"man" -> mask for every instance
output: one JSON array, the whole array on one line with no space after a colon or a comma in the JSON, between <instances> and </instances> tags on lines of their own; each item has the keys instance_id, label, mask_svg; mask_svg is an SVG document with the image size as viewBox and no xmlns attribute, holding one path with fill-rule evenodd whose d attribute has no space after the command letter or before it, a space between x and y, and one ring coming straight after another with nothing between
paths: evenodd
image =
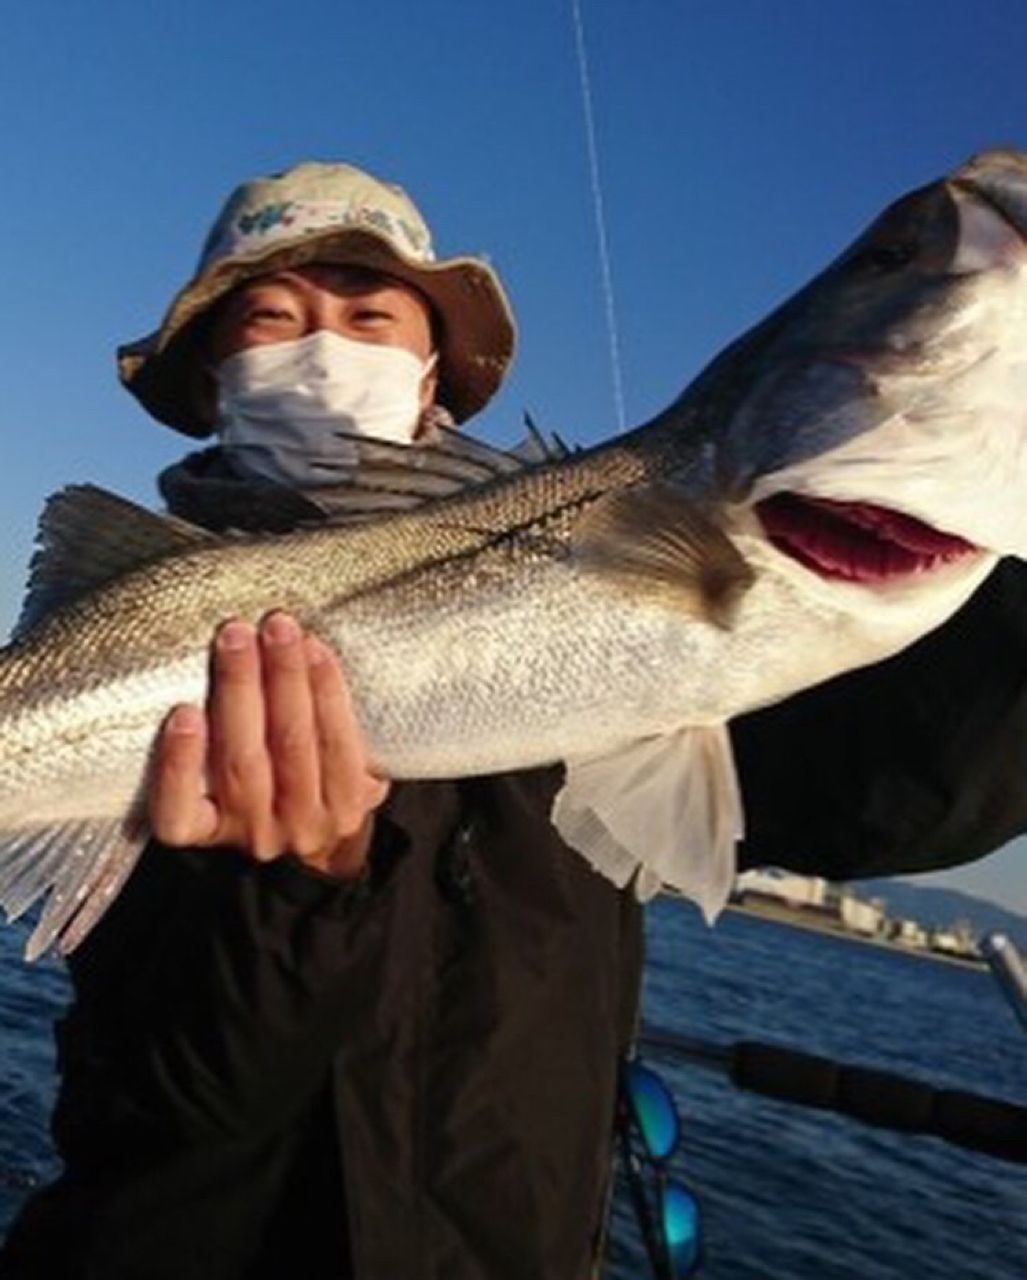
<instances>
[{"instance_id":1,"label":"man","mask_svg":"<svg viewBox=\"0 0 1027 1280\"><path fill-rule=\"evenodd\" d=\"M77 999L60 1032L63 1086L54 1123L69 1172L30 1206L8 1242L5 1275L279 1277L302 1257L307 1276L588 1276L601 1229L618 1061L633 1031L639 972L638 910L559 843L546 820L556 773L397 787L379 813L387 784L369 774L336 660L280 613L260 625L228 619L215 640L209 709L177 708L161 740L150 807L155 834L176 849L154 845L105 920L71 961ZM436 431L442 405L458 422L482 406L498 386L513 351L513 327L503 290L487 265L465 258L434 264L424 223L404 194L345 166L305 166L237 191L213 230L197 277L175 301L157 340L122 355L123 377L152 413L192 435L217 430L222 446L163 476L162 488L175 513L215 527L279 527L330 513L336 456L323 424L405 441Z\"/></svg>"},{"instance_id":2,"label":"man","mask_svg":"<svg viewBox=\"0 0 1027 1280\"><path fill-rule=\"evenodd\" d=\"M305 1277L587 1280L599 1263L618 1067L637 1026L641 950L639 908L561 843L547 820L560 770L391 787L370 770L336 659L290 617L275 612L259 623L229 618L214 640L209 706L173 710L159 744L149 809L156 838L124 892L70 963L77 997L58 1034L63 1083L54 1124L67 1172L29 1204L0 1259L2 1276L261 1280L301 1268ZM308 165L239 188L213 228L196 276L174 302L157 336L122 353L122 377L153 416L194 437L217 433L220 447L191 457L161 478L172 512L213 528L278 529L331 516L349 457L334 428L407 442L431 436L445 409L459 423L482 407L499 385L514 348L510 312L496 275L473 258L434 262L422 218L403 193L344 165ZM1027 645L997 642L984 692L963 632L1025 634L1022 581L1003 574L949 627L893 661L741 721L734 729L750 834L747 862L777 861L831 874L907 869L980 853L1026 825L1024 801L992 769L1010 738L1018 743L1004 770L1022 769L1022 733L955 723L968 705L1016 706L1027 679Z\"/></svg>"},{"instance_id":3,"label":"man","mask_svg":"<svg viewBox=\"0 0 1027 1280\"><path fill-rule=\"evenodd\" d=\"M272 613L258 636L249 622L234 620L222 627L216 643L210 760L206 759L206 726L198 708L177 709L162 740L151 806L152 832L167 844L244 848L263 860L291 853L310 867L347 879L363 872L371 842L373 812L385 797L385 783L370 774L336 659L315 637L304 638L292 618ZM261 276L235 288L215 311L206 343L219 389L221 435L242 472L281 474L302 484L314 443L299 458L274 456L270 426L259 422L248 454L244 413L233 414L230 386L238 388L254 358L269 353L278 363L276 393L289 395L302 374L293 363L283 368L281 355L310 339L319 344L315 357L330 376L333 355L341 367L331 406L334 415L347 413L339 398L346 379L360 380L350 422L370 434L383 434L385 404L406 378L407 403L399 399L397 426L409 443L423 415L433 405L437 382L430 304L415 288L366 269L316 263ZM252 414L256 394L251 387L236 395ZM386 395L372 404L375 376ZM373 357L370 370L353 362ZM342 339L332 348L323 339Z\"/></svg>"}]
</instances>

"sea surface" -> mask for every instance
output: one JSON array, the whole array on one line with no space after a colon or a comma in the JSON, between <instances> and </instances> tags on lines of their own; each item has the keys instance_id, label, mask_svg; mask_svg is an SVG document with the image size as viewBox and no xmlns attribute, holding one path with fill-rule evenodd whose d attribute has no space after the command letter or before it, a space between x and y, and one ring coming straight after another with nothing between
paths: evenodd
<instances>
[{"instance_id":1,"label":"sea surface","mask_svg":"<svg viewBox=\"0 0 1027 1280\"><path fill-rule=\"evenodd\" d=\"M1027 1167L969 1152L936 1139L894 1134L831 1114L740 1092L719 1072L653 1046L644 1055L671 1085L683 1116L684 1140L671 1172L698 1192L705 1216L705 1260L700 1274L708 1280L1022 1280L1027 1276ZM1027 1106L1027 1037L988 973L731 913L711 932L688 905L662 899L650 908L645 1004L646 1024L678 1035L725 1044L741 1039L760 1040L908 1076L930 1084L979 1092ZM53 1175L57 1167L45 1133L54 1087L50 1024L66 998L63 974L54 962L27 968L17 959L25 934L16 927L0 929L0 1233L32 1186ZM613 1208L611 1280L642 1280L649 1275L631 1209L621 1187Z\"/></svg>"}]
</instances>

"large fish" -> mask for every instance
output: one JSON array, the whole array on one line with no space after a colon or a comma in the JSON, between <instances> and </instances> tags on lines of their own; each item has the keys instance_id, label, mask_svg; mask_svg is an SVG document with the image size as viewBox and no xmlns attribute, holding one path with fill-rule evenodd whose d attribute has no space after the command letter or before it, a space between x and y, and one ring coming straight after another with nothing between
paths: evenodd
<instances>
[{"instance_id":1,"label":"large fish","mask_svg":"<svg viewBox=\"0 0 1027 1280\"><path fill-rule=\"evenodd\" d=\"M898 202L816 280L715 360L668 410L646 425L589 450L528 463L455 435L426 450L354 442L353 510L363 521L273 537L218 537L147 512L94 488L65 489L46 505L23 619L0 659L0 904L13 916L50 891L28 953L77 944L119 888L146 838L142 801L148 755L159 724L173 702L204 698L210 636L222 619L291 609L341 653L375 764L396 778L460 776L565 761L567 778L553 817L566 839L621 884L633 876L642 897L662 883L679 886L712 913L727 895L742 818L725 724L731 717L901 649L952 615L1004 554L1027 555L1027 156L996 150Z\"/></svg>"}]
</instances>

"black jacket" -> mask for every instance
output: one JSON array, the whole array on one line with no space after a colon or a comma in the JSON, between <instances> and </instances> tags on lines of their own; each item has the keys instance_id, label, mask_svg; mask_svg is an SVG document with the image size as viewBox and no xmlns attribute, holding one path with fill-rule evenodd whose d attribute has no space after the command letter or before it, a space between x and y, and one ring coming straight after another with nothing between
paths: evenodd
<instances>
[{"instance_id":1,"label":"black jacket","mask_svg":"<svg viewBox=\"0 0 1027 1280\"><path fill-rule=\"evenodd\" d=\"M559 771L463 782L398 786L379 829L372 881L354 889L309 872L287 858L267 867L230 855L152 849L106 918L71 960L77 1000L58 1033L63 1086L54 1125L69 1173L31 1203L9 1239L3 1276L101 1280L212 1280L284 1276L302 1260L304 1277L587 1280L602 1221L618 1059L632 1036L640 970L640 917L634 903L561 846L545 818Z\"/></svg>"},{"instance_id":2,"label":"black jacket","mask_svg":"<svg viewBox=\"0 0 1027 1280\"><path fill-rule=\"evenodd\" d=\"M838 678L734 723L731 729L748 822L742 864L777 863L794 870L840 880L929 870L969 862L997 849L1027 829L1027 564L1008 558L1000 562L969 602L947 623L892 659Z\"/></svg>"}]
</instances>

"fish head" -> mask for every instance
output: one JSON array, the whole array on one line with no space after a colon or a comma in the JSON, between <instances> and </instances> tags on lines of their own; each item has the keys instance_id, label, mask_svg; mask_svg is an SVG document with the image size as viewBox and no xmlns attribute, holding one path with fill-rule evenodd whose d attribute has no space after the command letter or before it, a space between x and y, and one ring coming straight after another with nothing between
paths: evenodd
<instances>
[{"instance_id":1,"label":"fish head","mask_svg":"<svg viewBox=\"0 0 1027 1280\"><path fill-rule=\"evenodd\" d=\"M1027 209L1027 155L1009 150L982 152L949 176L908 194L887 208L824 272L716 359L679 400L691 428L700 427L713 489L720 500L756 511L772 541L822 575L870 581L923 572L979 551L1027 557Z\"/></svg>"}]
</instances>

